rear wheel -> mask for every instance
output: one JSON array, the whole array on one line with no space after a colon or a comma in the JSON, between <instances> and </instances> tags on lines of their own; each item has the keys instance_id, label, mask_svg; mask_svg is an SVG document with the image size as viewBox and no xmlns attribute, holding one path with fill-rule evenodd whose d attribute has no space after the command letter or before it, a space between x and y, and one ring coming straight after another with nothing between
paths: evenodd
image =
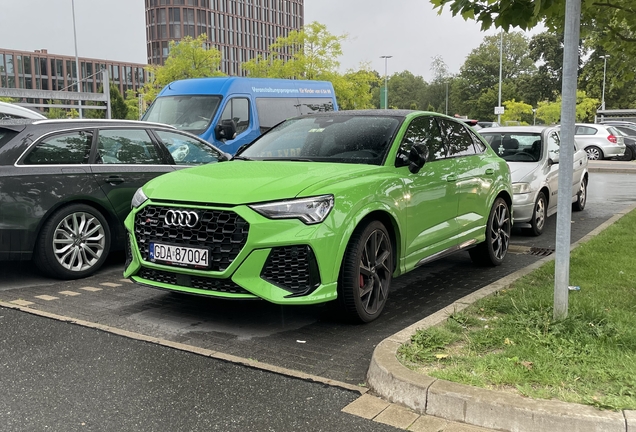
<instances>
[{"instance_id":1,"label":"rear wheel","mask_svg":"<svg viewBox=\"0 0 636 432\"><path fill-rule=\"evenodd\" d=\"M577 194L577 200L573 203L572 208L576 211L580 211L584 210L586 203L587 195L586 191L587 187L587 181L583 178L581 180L579 192Z\"/></svg>"},{"instance_id":2,"label":"rear wheel","mask_svg":"<svg viewBox=\"0 0 636 432\"><path fill-rule=\"evenodd\" d=\"M487 222L486 231L486 240L475 247L469 250L470 257L474 263L481 265L497 266L501 264L506 256L510 241L511 223L509 206L503 198L497 198L493 205Z\"/></svg>"},{"instance_id":3,"label":"rear wheel","mask_svg":"<svg viewBox=\"0 0 636 432\"><path fill-rule=\"evenodd\" d=\"M63 279L77 279L91 275L101 267L105 261L109 252L111 237L109 226L103 215L96 209L84 204L73 204L57 210L44 224L34 252L34 260L39 269L51 276Z\"/></svg>"},{"instance_id":4,"label":"rear wheel","mask_svg":"<svg viewBox=\"0 0 636 432\"><path fill-rule=\"evenodd\" d=\"M353 234L345 252L338 283L338 293L342 307L347 317L360 322L371 322L381 314L387 300L393 272L393 247L388 233L383 224L378 221L373 221L366 225L358 227Z\"/></svg>"},{"instance_id":5,"label":"rear wheel","mask_svg":"<svg viewBox=\"0 0 636 432\"><path fill-rule=\"evenodd\" d=\"M599 160L603 159L603 153L601 149L595 146L590 146L585 149L589 160Z\"/></svg>"}]
</instances>

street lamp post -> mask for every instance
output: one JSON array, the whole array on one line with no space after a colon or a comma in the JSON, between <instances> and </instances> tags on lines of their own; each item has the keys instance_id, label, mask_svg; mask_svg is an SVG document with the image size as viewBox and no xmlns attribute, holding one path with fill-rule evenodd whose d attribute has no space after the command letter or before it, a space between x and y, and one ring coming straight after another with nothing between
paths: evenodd
<instances>
[{"instance_id":1,"label":"street lamp post","mask_svg":"<svg viewBox=\"0 0 636 432\"><path fill-rule=\"evenodd\" d=\"M388 59L393 57L392 56L383 56L379 57L385 59L385 82L384 103L384 109L388 109L388 74L387 69Z\"/></svg>"},{"instance_id":2,"label":"street lamp post","mask_svg":"<svg viewBox=\"0 0 636 432\"><path fill-rule=\"evenodd\" d=\"M605 90L606 76L606 72L607 58L611 56L606 54L606 55L599 56L599 57L604 59L603 78L602 93L601 110L605 110Z\"/></svg>"},{"instance_id":3,"label":"street lamp post","mask_svg":"<svg viewBox=\"0 0 636 432\"><path fill-rule=\"evenodd\" d=\"M537 109L535 108L532 109L533 113L533 125L536 125L536 113Z\"/></svg>"},{"instance_id":4,"label":"street lamp post","mask_svg":"<svg viewBox=\"0 0 636 432\"><path fill-rule=\"evenodd\" d=\"M77 47L76 27L75 20L75 15L74 0L70 0L72 1L73 29L74 33L75 55L75 60L77 72L77 90L79 94L81 92L80 83L81 79L81 75L78 58ZM81 100L78 100L79 110L79 119L83 118Z\"/></svg>"}]
</instances>

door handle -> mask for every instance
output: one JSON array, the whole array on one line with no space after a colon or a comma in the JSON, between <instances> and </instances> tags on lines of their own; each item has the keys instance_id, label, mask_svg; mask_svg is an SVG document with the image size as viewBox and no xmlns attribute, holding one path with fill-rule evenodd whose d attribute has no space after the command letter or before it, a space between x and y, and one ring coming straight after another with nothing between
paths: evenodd
<instances>
[{"instance_id":1,"label":"door handle","mask_svg":"<svg viewBox=\"0 0 636 432\"><path fill-rule=\"evenodd\" d=\"M457 175L453 174L451 174L447 176L446 180L449 182L453 182L457 181Z\"/></svg>"},{"instance_id":2,"label":"door handle","mask_svg":"<svg viewBox=\"0 0 636 432\"><path fill-rule=\"evenodd\" d=\"M487 170L486 168L485 174L488 175L493 175L494 173L494 169L490 168L488 168Z\"/></svg>"},{"instance_id":3,"label":"door handle","mask_svg":"<svg viewBox=\"0 0 636 432\"><path fill-rule=\"evenodd\" d=\"M123 183L125 180L120 176L109 176L106 180L106 182L112 185L117 184Z\"/></svg>"}]
</instances>

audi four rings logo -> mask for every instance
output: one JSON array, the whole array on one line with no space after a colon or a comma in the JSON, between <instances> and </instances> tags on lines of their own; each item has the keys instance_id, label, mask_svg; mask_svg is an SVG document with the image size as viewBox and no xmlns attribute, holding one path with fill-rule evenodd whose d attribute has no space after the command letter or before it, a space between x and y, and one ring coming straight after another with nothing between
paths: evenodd
<instances>
[{"instance_id":1,"label":"audi four rings logo","mask_svg":"<svg viewBox=\"0 0 636 432\"><path fill-rule=\"evenodd\" d=\"M165 220L165 224L169 226L175 226L192 228L199 222L199 217L197 213L193 211L170 210L166 213Z\"/></svg>"}]
</instances>

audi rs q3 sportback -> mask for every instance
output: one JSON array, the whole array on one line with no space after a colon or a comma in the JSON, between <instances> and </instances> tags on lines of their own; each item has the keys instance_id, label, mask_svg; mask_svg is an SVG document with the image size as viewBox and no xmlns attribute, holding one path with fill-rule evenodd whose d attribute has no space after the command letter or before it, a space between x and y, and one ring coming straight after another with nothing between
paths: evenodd
<instances>
[{"instance_id":1,"label":"audi rs q3 sportback","mask_svg":"<svg viewBox=\"0 0 636 432\"><path fill-rule=\"evenodd\" d=\"M278 304L303 305L337 300L347 316L366 323L378 317L386 304L392 279L436 258L466 249L475 263L499 266L506 256L510 238L512 193L509 167L474 131L457 119L430 112L391 110L373 110L318 113L284 121L238 152L231 162L187 169L155 178L138 190L133 199L133 209L125 221L129 242L124 276L139 284L169 290L227 299L262 299Z\"/></svg>"},{"instance_id":2,"label":"audi rs q3 sportback","mask_svg":"<svg viewBox=\"0 0 636 432\"><path fill-rule=\"evenodd\" d=\"M126 237L123 222L131 208L131 200L136 190L147 181L162 174L185 167L227 159L226 155L208 143L195 136L161 124L116 120L0 120L0 260L33 260L42 271L51 276L66 279L75 279L91 275L104 263L110 250L124 249Z\"/></svg>"}]
</instances>

